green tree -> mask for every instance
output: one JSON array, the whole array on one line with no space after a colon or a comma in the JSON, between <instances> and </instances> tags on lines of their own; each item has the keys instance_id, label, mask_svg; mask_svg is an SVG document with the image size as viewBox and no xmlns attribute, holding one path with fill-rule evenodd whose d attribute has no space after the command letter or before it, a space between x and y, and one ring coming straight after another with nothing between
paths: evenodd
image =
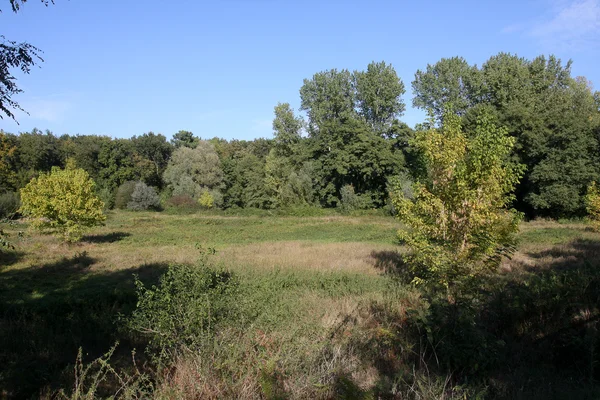
<instances>
[{"instance_id":1,"label":"green tree","mask_svg":"<svg viewBox=\"0 0 600 400\"><path fill-rule=\"evenodd\" d=\"M166 137L160 134L154 134L153 131L142 135L132 137L134 151L143 159L151 162L153 169L152 173L145 179L145 183L162 188L162 176L173 151L173 146L167 142Z\"/></svg>"},{"instance_id":2,"label":"green tree","mask_svg":"<svg viewBox=\"0 0 600 400\"><path fill-rule=\"evenodd\" d=\"M382 205L386 196L385 191L387 177L399 173L403 168L403 158L396 153L392 146L392 142L383 138L373 131L363 119L350 118L342 120L332 120L324 123L318 135L311 138L312 157L315 161L315 178L318 182L318 195L324 205L335 206L339 201L341 188L346 185L352 185L357 194L373 196L375 202L373 206Z\"/></svg>"},{"instance_id":3,"label":"green tree","mask_svg":"<svg viewBox=\"0 0 600 400\"><path fill-rule=\"evenodd\" d=\"M101 224L106 218L102 211L104 206L103 202L96 196L94 183L83 169L77 169L69 166L65 169L54 167L50 173L42 173L38 178L34 178L25 188L21 189L21 205L20 212L27 216L31 217L31 226L44 232L48 231L60 234L65 241L71 242L79 240L86 228Z\"/></svg>"},{"instance_id":4,"label":"green tree","mask_svg":"<svg viewBox=\"0 0 600 400\"><path fill-rule=\"evenodd\" d=\"M373 62L368 65L366 71L355 71L353 75L354 83L356 91L356 104L360 114L375 131L382 135L386 134L398 117L400 117L405 110L405 106L401 97L405 92L405 88L403 82L397 75L393 67L383 62Z\"/></svg>"},{"instance_id":5,"label":"green tree","mask_svg":"<svg viewBox=\"0 0 600 400\"><path fill-rule=\"evenodd\" d=\"M427 110L431 110L438 119L443 116L448 105L452 105L453 111L460 115L464 114L467 109L478 103L481 83L480 72L476 66L470 66L464 58L460 57L443 58L434 65L428 64L425 71L417 70L412 86L414 95L413 106Z\"/></svg>"},{"instance_id":6,"label":"green tree","mask_svg":"<svg viewBox=\"0 0 600 400\"><path fill-rule=\"evenodd\" d=\"M141 180L141 175L139 170L136 166L133 155L134 153L132 141L125 139L116 139L102 143L100 151L98 155L98 161L101 167L98 175L101 186L108 189L113 193L120 185L126 181L134 181Z\"/></svg>"},{"instance_id":7,"label":"green tree","mask_svg":"<svg viewBox=\"0 0 600 400\"><path fill-rule=\"evenodd\" d=\"M445 288L450 299L456 295L464 283L497 267L501 256L513 247L520 216L517 212L507 209L513 199L512 193L521 175L521 167L506 162L516 140L508 136L506 129L495 126L486 114L481 115L474 133L469 136L463 130L460 118L451 112L443 116L443 126L425 131L418 131L412 143L422 156L426 167L426 175L414 184L411 196L407 196L407 191L397 188L392 193L393 202L399 219L407 225L407 229L399 232L400 238L408 245L410 252L406 257L408 264L414 268L414 283L427 283L434 287Z\"/></svg>"},{"instance_id":8,"label":"green tree","mask_svg":"<svg viewBox=\"0 0 600 400\"><path fill-rule=\"evenodd\" d=\"M311 80L305 79L303 85L300 90L301 104L300 109L307 112L309 119L309 133L312 135L316 134L325 122L349 118L356 114L355 107L355 93L352 81L352 74L347 70L340 70L333 69L327 71L316 73Z\"/></svg>"},{"instance_id":9,"label":"green tree","mask_svg":"<svg viewBox=\"0 0 600 400\"><path fill-rule=\"evenodd\" d=\"M16 177L14 171L11 169L10 160L13 156L16 150L16 146L12 145L6 136L3 131L0 130L0 193L9 190L13 189Z\"/></svg>"},{"instance_id":10,"label":"green tree","mask_svg":"<svg viewBox=\"0 0 600 400\"><path fill-rule=\"evenodd\" d=\"M163 176L165 182L173 192L173 195L187 195L197 200L205 190L218 191L222 190L223 177L223 173L220 160L213 144L206 141L200 141L196 148L192 149L185 147L181 147L175 150ZM217 195L212 193L214 198Z\"/></svg>"},{"instance_id":11,"label":"green tree","mask_svg":"<svg viewBox=\"0 0 600 400\"><path fill-rule=\"evenodd\" d=\"M171 144L176 148L184 147L193 148L197 146L200 139L194 136L192 132L183 130L181 130L174 134L171 140Z\"/></svg>"},{"instance_id":12,"label":"green tree","mask_svg":"<svg viewBox=\"0 0 600 400\"><path fill-rule=\"evenodd\" d=\"M275 117L273 121L274 141L274 149L277 156L290 158L291 156L295 154L296 148L301 139L302 120L296 117L293 110L288 103L280 103L274 108Z\"/></svg>"},{"instance_id":13,"label":"green tree","mask_svg":"<svg viewBox=\"0 0 600 400\"><path fill-rule=\"evenodd\" d=\"M560 217L581 216L585 214L585 192L590 181L598 179L599 167L597 161L599 146L594 130L594 121L598 116L591 91L586 81L570 79L567 87L551 90L546 94L544 105L539 112L542 118L541 135L537 135L537 143L528 147L535 150L536 162L531 164L528 171L529 189L525 199L539 214Z\"/></svg>"}]
</instances>

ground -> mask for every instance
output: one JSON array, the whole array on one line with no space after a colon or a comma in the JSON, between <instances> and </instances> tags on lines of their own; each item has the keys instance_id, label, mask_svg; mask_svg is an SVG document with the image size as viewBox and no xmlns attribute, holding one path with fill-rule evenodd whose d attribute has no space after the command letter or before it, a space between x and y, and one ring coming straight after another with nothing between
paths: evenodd
<instances>
[{"instance_id":1,"label":"ground","mask_svg":"<svg viewBox=\"0 0 600 400\"><path fill-rule=\"evenodd\" d=\"M17 250L1 255L0 286L0 362L4 367L0 375L0 398L43 397L72 382L71 368L80 346L90 360L108 350L119 339L121 343L117 356L124 358L139 342L123 333L119 318L135 307L134 274L150 285L171 263L193 263L211 248L217 250L210 262L215 266L233 271L252 294L247 300L256 310L257 316L240 341L252 343L252 356L240 349L237 361L250 357L256 364L281 366L283 375L302 374L303 378L293 377L298 383L284 383L288 392L299 396L317 372L307 371L310 357L322 356L325 342L342 330L350 337L354 334L347 324L362 324L364 333L377 324L376 337L384 337L388 328L362 311L376 304L391 304L400 315L419 301L419 294L391 277L390 271L397 267L403 248L397 243L396 232L403 226L391 217L379 215L351 216L333 215L314 217L227 215L223 213L109 212L106 225L91 230L80 243L69 245L52 236L45 236L26 230L26 224L9 227ZM526 283L529 276L548 269L573 268L591 262L597 265L600 254L600 235L581 222L532 221L521 224L519 248L512 258L503 262L499 275ZM324 363L357 363L351 378L365 389L381 381L382 370L354 356L351 361L330 355ZM247 397L253 397L257 389L240 377L239 382L214 394L248 390ZM180 385L192 379L189 375L189 360L184 360L171 378ZM534 329L536 322L523 316L518 329ZM583 304L578 310L595 314L598 310ZM27 233L20 240L14 233L23 228ZM550 336L555 332L540 332L535 335ZM200 388L195 395L207 395Z\"/></svg>"}]
</instances>

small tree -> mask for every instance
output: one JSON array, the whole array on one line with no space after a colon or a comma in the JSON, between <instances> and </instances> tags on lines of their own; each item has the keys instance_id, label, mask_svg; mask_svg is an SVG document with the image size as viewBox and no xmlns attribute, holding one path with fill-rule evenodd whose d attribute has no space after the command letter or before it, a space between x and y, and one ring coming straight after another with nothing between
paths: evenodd
<instances>
[{"instance_id":1,"label":"small tree","mask_svg":"<svg viewBox=\"0 0 600 400\"><path fill-rule=\"evenodd\" d=\"M201 207L207 209L212 209L214 205L214 198L210 192L208 191L204 191L200 196L198 202Z\"/></svg>"},{"instance_id":2,"label":"small tree","mask_svg":"<svg viewBox=\"0 0 600 400\"><path fill-rule=\"evenodd\" d=\"M20 212L32 218L31 226L40 230L58 233L68 242L78 241L86 228L101 224L106 218L102 211L105 204L95 195L95 184L86 171L69 166L64 170L54 166L49 174L42 174L37 178L32 179L26 187L21 190L21 205Z\"/></svg>"},{"instance_id":3,"label":"small tree","mask_svg":"<svg viewBox=\"0 0 600 400\"><path fill-rule=\"evenodd\" d=\"M131 210L138 211L146 210L150 208L158 209L160 205L160 199L154 188L148 186L142 182L137 182L133 191L131 195L131 200L127 203L127 208Z\"/></svg>"},{"instance_id":4,"label":"small tree","mask_svg":"<svg viewBox=\"0 0 600 400\"><path fill-rule=\"evenodd\" d=\"M509 165L506 161L514 144L514 139L508 136L506 130L495 126L488 115L480 116L474 134L469 137L463 132L460 117L448 112L443 119L443 126L418 132L412 144L421 153L427 173L413 185L412 200L401 187L393 190L392 199L399 219L408 225L408 229L399 231L399 237L411 248L406 260L415 272L414 283L425 283L446 288L449 299L453 298L463 283L497 267L501 256L514 248L515 236L521 216L516 211L507 209L513 198L512 192L522 173L522 168L517 165Z\"/></svg>"},{"instance_id":5,"label":"small tree","mask_svg":"<svg viewBox=\"0 0 600 400\"><path fill-rule=\"evenodd\" d=\"M585 200L586 204L586 208L588 215L591 220L593 225L596 230L600 230L600 191L595 181L593 181L588 187L586 196Z\"/></svg>"}]
</instances>

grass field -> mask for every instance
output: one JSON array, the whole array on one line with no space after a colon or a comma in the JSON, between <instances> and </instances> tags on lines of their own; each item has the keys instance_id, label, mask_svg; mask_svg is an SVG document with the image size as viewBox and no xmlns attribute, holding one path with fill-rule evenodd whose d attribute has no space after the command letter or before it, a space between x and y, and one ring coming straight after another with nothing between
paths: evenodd
<instances>
[{"instance_id":1,"label":"grass field","mask_svg":"<svg viewBox=\"0 0 600 400\"><path fill-rule=\"evenodd\" d=\"M496 363L508 365L487 368L486 377L468 387L458 387L459 377L467 374L453 368L459 357L450 354L444 366L421 340L437 337L421 333L415 315L435 315L436 305L423 299L420 293L394 275L402 250L396 241L396 231L403 227L391 217L330 215L317 217L256 216L192 213L186 215L149 212L110 212L105 226L91 230L81 243L68 246L57 239L30 232L15 241L16 251L1 255L0 286L0 398L49 398L60 388L73 388L73 367L79 346L84 350L84 363L96 358L120 341L112 361L117 367L130 368L130 350L144 347L144 338L124 331L119 315L128 315L136 305L133 274L148 284L154 283L171 263L195 263L203 249L214 248L211 264L232 271L240 280L243 308L251 310L251 321L218 335L219 343L210 346L210 359L198 356L172 360L173 366L153 382L155 396L199 398L241 397L344 398L355 392L367 398L384 392L400 398L455 398L479 391L487 397L508 398L571 398L598 395L597 336L600 235L575 222L532 221L522 224L519 251L503 263L497 285L490 289L490 301L475 318L485 335L495 335L501 350L475 349L479 353L498 351ZM449 333L468 340L470 332L454 327ZM471 373L481 377L484 365ZM138 362L148 361L139 349ZM7 227L12 233L27 226ZM566 338L579 341L576 345L565 343ZM449 339L439 341L442 350Z\"/></svg>"}]
</instances>

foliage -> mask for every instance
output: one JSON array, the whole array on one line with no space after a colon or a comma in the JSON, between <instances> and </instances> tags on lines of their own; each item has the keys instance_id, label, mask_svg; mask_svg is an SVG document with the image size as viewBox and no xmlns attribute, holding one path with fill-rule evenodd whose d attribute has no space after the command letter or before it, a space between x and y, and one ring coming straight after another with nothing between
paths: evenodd
<instances>
[{"instance_id":1,"label":"foliage","mask_svg":"<svg viewBox=\"0 0 600 400\"><path fill-rule=\"evenodd\" d=\"M151 346L158 351L160 357L172 357L180 351L193 351L201 348L205 341L210 339L220 324L225 320L232 318L235 312L236 296L238 284L236 279L230 272L214 270L207 266L203 260L196 266L181 265L171 265L161 278L158 285L147 288L140 280L136 279L138 301L136 309L129 318L127 323L130 328L149 337Z\"/></svg>"},{"instance_id":2,"label":"foliage","mask_svg":"<svg viewBox=\"0 0 600 400\"><path fill-rule=\"evenodd\" d=\"M3 131L0 130L0 190L7 190L12 189L14 185L16 176L14 171L10 167L10 161L14 154L16 150L16 146L12 145L6 136Z\"/></svg>"},{"instance_id":3,"label":"foliage","mask_svg":"<svg viewBox=\"0 0 600 400\"><path fill-rule=\"evenodd\" d=\"M116 192L115 196L114 207L117 209L125 209L132 198L132 194L136 187L137 181L126 181L119 186Z\"/></svg>"},{"instance_id":4,"label":"foliage","mask_svg":"<svg viewBox=\"0 0 600 400\"><path fill-rule=\"evenodd\" d=\"M60 169L55 166L49 174L42 173L38 178L34 178L25 188L21 189L21 207L19 212L32 218L31 225L35 228L59 233L65 241L72 242L80 239L85 228L101 224L107 218L103 213L104 203L95 195L95 184L83 169Z\"/></svg>"},{"instance_id":5,"label":"foliage","mask_svg":"<svg viewBox=\"0 0 600 400\"><path fill-rule=\"evenodd\" d=\"M171 143L176 149L182 147L194 148L199 144L200 139L194 136L192 132L181 130L174 134L172 138Z\"/></svg>"},{"instance_id":6,"label":"foliage","mask_svg":"<svg viewBox=\"0 0 600 400\"><path fill-rule=\"evenodd\" d=\"M8 218L13 217L20 207L20 199L18 193L14 192L6 192L1 194L0 195L0 219Z\"/></svg>"},{"instance_id":7,"label":"foliage","mask_svg":"<svg viewBox=\"0 0 600 400\"><path fill-rule=\"evenodd\" d=\"M160 199L157 193L155 188L147 186L144 182L137 182L131 195L131 200L127 204L127 209L138 211L146 210L151 209L158 209L160 206Z\"/></svg>"},{"instance_id":8,"label":"foliage","mask_svg":"<svg viewBox=\"0 0 600 400\"><path fill-rule=\"evenodd\" d=\"M586 209L589 217L592 221L596 229L600 230L600 191L598 188L597 184L594 180L588 187L586 197Z\"/></svg>"},{"instance_id":9,"label":"foliage","mask_svg":"<svg viewBox=\"0 0 600 400\"><path fill-rule=\"evenodd\" d=\"M209 209L213 208L214 204L214 199L210 192L208 191L204 191L199 198L198 201L199 204L202 208Z\"/></svg>"},{"instance_id":10,"label":"foliage","mask_svg":"<svg viewBox=\"0 0 600 400\"><path fill-rule=\"evenodd\" d=\"M449 59L443 58L433 65L428 64L425 71L418 70L415 74L415 79L412 83L414 95L413 106L432 111L437 118L441 119L448 105L452 105L454 113L463 114L478 101L478 89L481 84L478 69L470 66L463 57L454 57Z\"/></svg>"},{"instance_id":11,"label":"foliage","mask_svg":"<svg viewBox=\"0 0 600 400\"><path fill-rule=\"evenodd\" d=\"M223 173L218 155L213 144L206 141L200 141L196 148L192 149L185 147L181 147L174 151L171 159L164 173L163 178L165 182L172 191L174 196L185 194L197 200L204 190L217 190L221 188L223 177Z\"/></svg>"},{"instance_id":12,"label":"foliage","mask_svg":"<svg viewBox=\"0 0 600 400\"><path fill-rule=\"evenodd\" d=\"M360 199L356 194L352 185L346 185L341 188L340 193L340 200L339 207L343 212L347 212L355 210L361 208L361 203Z\"/></svg>"},{"instance_id":13,"label":"foliage","mask_svg":"<svg viewBox=\"0 0 600 400\"><path fill-rule=\"evenodd\" d=\"M16 84L16 78L11 74L11 69L19 69L24 73L29 73L32 67L43 60L40 55L41 50L34 46L28 43L18 43L14 41L8 40L2 35L0 35L0 112L0 119L4 118L2 113L10 118L15 119L13 109L24 111L23 108L11 97L23 91Z\"/></svg>"},{"instance_id":14,"label":"foliage","mask_svg":"<svg viewBox=\"0 0 600 400\"><path fill-rule=\"evenodd\" d=\"M479 68L470 65L462 58L443 59L433 65L428 65L426 71L417 71L413 85L415 97L413 102L415 106L432 110L440 120L446 106L451 106L456 113L465 117L465 128L468 132L475 126L478 115L482 108L495 115L499 124L506 126L510 135L516 139L511 156L514 161L527 166L522 180L516 189L516 207L532 216L570 217L583 215L585 189L590 180L597 179L599 165L597 156L598 142L597 130L600 125L600 117L591 86L584 78L571 78L571 61L564 64L555 56L540 56L530 60L507 53L500 53L491 57Z\"/></svg>"},{"instance_id":15,"label":"foliage","mask_svg":"<svg viewBox=\"0 0 600 400\"><path fill-rule=\"evenodd\" d=\"M274 141L274 149L277 155L281 157L289 157L293 155L297 152L297 148L301 139L302 120L300 118L296 118L293 110L288 103L280 103L274 108L275 117L273 121Z\"/></svg>"},{"instance_id":16,"label":"foliage","mask_svg":"<svg viewBox=\"0 0 600 400\"><path fill-rule=\"evenodd\" d=\"M415 270L414 283L426 283L446 288L451 296L459 284L497 267L500 256L513 248L520 215L506 209L514 198L511 194L521 174L521 168L506 162L515 140L507 136L506 130L495 126L487 115L481 115L474 134L468 137L463 130L459 119L456 115L447 113L441 128L417 132L413 145L421 152L427 167L427 176L413 185L414 200L407 196L405 190L398 188L392 193L394 205L399 219L408 225L411 229L399 231L399 236L412 250L406 259Z\"/></svg>"},{"instance_id":17,"label":"foliage","mask_svg":"<svg viewBox=\"0 0 600 400\"><path fill-rule=\"evenodd\" d=\"M339 201L340 189L345 185L352 185L356 193L361 194L369 192L377 193L375 204L381 206L385 201L384 193L387 177L399 173L403 168L403 159L393 148L391 143L371 130L366 122L356 119L346 119L326 122L321 128L318 135L312 138L310 144L313 150L315 181L317 181L317 193L323 205L334 206Z\"/></svg>"},{"instance_id":18,"label":"foliage","mask_svg":"<svg viewBox=\"0 0 600 400\"><path fill-rule=\"evenodd\" d=\"M148 185L152 185L160 188L162 184L162 176L170 158L173 150L173 146L167 142L165 136L151 132L139 136L135 136L131 138L135 151L140 155L142 159L150 161L153 167L153 171L145 177L145 181Z\"/></svg>"},{"instance_id":19,"label":"foliage","mask_svg":"<svg viewBox=\"0 0 600 400\"><path fill-rule=\"evenodd\" d=\"M354 83L356 91L356 105L362 118L379 134L386 134L394 122L405 110L405 105L400 97L406 92L403 83L392 66L383 62L373 62L368 65L366 71L355 71L353 74Z\"/></svg>"}]
</instances>

